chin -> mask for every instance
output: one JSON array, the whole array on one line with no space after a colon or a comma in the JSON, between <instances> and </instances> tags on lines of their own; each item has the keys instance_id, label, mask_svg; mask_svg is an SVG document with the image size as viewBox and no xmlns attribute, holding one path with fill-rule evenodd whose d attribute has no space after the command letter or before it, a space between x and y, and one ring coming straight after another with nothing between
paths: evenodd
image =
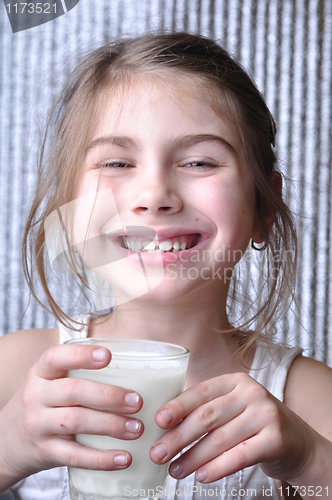
<instances>
[{"instance_id":1,"label":"chin","mask_svg":"<svg viewBox=\"0 0 332 500\"><path fill-rule=\"evenodd\" d=\"M199 283L191 281L186 280L177 280L171 279L164 277L163 281L157 286L145 294L133 299L135 302L140 303L162 305L174 305L181 302L185 301L186 297L192 294L193 291L197 289Z\"/></svg>"}]
</instances>

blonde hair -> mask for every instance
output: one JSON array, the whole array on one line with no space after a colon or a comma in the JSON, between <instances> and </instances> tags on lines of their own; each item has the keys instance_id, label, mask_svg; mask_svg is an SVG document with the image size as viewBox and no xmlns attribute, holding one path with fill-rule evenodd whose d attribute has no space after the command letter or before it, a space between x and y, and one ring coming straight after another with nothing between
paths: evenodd
<instances>
[{"instance_id":1,"label":"blonde hair","mask_svg":"<svg viewBox=\"0 0 332 500\"><path fill-rule=\"evenodd\" d=\"M37 300L44 305L36 292L34 274L36 270L52 312L61 323L69 325L69 316L61 309L52 296L47 283L46 268L44 222L50 213L71 200L90 135L97 120L98 108L107 92L136 75L156 74L167 79L181 78L181 75L192 75L209 89L204 98L222 103L222 109L236 126L240 133L248 165L254 182L256 194L256 210L261 222L261 233L265 235L267 248L260 263L267 272L271 266L271 255L274 268L274 277L261 282L262 286L257 296L261 297L264 291L264 300L252 315L243 312L242 330L234 329L240 337L240 344L243 351L260 336L271 332L275 321L288 304L294 285L297 250L296 235L291 214L271 179L277 163L274 147L275 139L275 124L262 96L251 79L238 63L222 48L208 38L184 33L168 34L153 34L106 44L88 54L71 75L58 99L51 110L40 155L38 184L26 226L23 245L23 262L25 274L32 293ZM234 279L229 295L232 304L238 302L238 280ZM242 290L242 307L250 293L250 283L240 283ZM274 228L269 232L265 224L267 214L274 218ZM272 259L276 252L292 258ZM250 311L253 301L249 301L245 311ZM78 275L79 281L84 289L84 279Z\"/></svg>"}]
</instances>

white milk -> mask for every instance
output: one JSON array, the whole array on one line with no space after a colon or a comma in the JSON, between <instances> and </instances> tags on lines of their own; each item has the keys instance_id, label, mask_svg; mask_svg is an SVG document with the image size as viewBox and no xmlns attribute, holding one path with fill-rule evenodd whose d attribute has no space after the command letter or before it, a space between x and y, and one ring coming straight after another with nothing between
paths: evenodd
<instances>
[{"instance_id":1,"label":"white milk","mask_svg":"<svg viewBox=\"0 0 332 500\"><path fill-rule=\"evenodd\" d=\"M155 414L159 408L181 393L183 388L187 363L182 359L157 360L147 353L151 360L116 360L114 355L109 367L99 370L74 370L69 372L68 376L84 378L127 388L138 392L143 397L143 407L139 412L133 415L144 423L144 431L142 436L135 440L122 440L106 436L88 435L77 435L76 438L78 442L86 446L98 449L114 449L125 450L131 453L133 459L131 464L127 469L115 471L97 471L74 468L70 468L70 483L74 488L88 496L89 499L96 498L131 498L160 496L160 492L163 488L167 477L168 464L160 465L154 464L149 457L149 451L154 442L165 432L155 422ZM84 500L85 496L75 494L73 498ZM102 344L107 347L106 343Z\"/></svg>"}]
</instances>

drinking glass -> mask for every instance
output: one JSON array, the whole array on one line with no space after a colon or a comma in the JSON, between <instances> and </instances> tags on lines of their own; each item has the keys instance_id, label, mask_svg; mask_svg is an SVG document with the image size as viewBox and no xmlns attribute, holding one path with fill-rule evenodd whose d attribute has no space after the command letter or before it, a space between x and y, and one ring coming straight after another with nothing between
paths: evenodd
<instances>
[{"instance_id":1,"label":"drinking glass","mask_svg":"<svg viewBox=\"0 0 332 500\"><path fill-rule=\"evenodd\" d=\"M107 436L80 434L76 435L76 440L83 445L101 450L110 449L126 450L132 454L132 464L126 469L111 471L89 470L69 467L69 479L70 499L75 500L94 500L125 499L129 500L158 497L164 496L164 489L167 477L168 464L158 465L152 462L149 456L149 451L154 442L166 431L160 428L155 421L156 412L162 406L182 392L189 358L189 351L181 346L155 341L110 338L100 339L89 338L67 341L68 344L104 346L112 352L112 360L108 366L99 370L90 370L84 369L68 371L68 377L83 378L130 389L139 393L143 399L143 408L134 415L144 423L144 433L136 440L123 440Z\"/></svg>"}]
</instances>

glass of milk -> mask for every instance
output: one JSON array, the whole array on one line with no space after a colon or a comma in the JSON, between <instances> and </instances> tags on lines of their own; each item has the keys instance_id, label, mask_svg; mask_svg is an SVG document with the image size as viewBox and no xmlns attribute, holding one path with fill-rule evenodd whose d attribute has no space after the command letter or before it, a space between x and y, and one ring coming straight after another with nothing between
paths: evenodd
<instances>
[{"instance_id":1,"label":"glass of milk","mask_svg":"<svg viewBox=\"0 0 332 500\"><path fill-rule=\"evenodd\" d=\"M108 366L99 370L72 370L67 373L69 377L84 378L133 390L139 393L143 399L143 408L133 416L139 419L144 423L144 431L141 437L135 440L122 440L107 436L78 434L75 439L83 445L98 449L123 449L132 454L132 464L126 469L111 471L103 471L89 470L69 467L69 479L70 499L75 500L107 500L111 499L124 500L159 497L166 496L164 491L168 469L168 464L158 465L152 462L149 456L150 449L153 444L165 431L156 424L155 417L157 410L162 406L182 392L189 358L189 351L182 347L162 342L126 339L99 339L90 338L67 341L68 344L91 345L97 345L104 346L112 352L112 360Z\"/></svg>"}]
</instances>

